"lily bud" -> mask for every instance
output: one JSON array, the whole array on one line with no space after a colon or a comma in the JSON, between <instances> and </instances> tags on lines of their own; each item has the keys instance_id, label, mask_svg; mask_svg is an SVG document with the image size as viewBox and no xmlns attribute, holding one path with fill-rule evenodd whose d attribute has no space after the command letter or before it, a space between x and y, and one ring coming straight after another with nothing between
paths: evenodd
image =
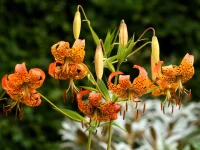
<instances>
[{"instance_id":1,"label":"lily bud","mask_svg":"<svg viewBox=\"0 0 200 150\"><path fill-rule=\"evenodd\" d=\"M127 44L128 40L128 33L127 26L124 21L123 19L122 22L120 26L119 37L119 38L121 45L125 46Z\"/></svg>"},{"instance_id":2,"label":"lily bud","mask_svg":"<svg viewBox=\"0 0 200 150\"><path fill-rule=\"evenodd\" d=\"M158 40L156 36L153 36L152 39L152 45L151 43L152 49L152 55L151 53L152 57L152 58L155 64L157 64L160 59L160 55L159 57L160 53L159 55L160 52Z\"/></svg>"},{"instance_id":3,"label":"lily bud","mask_svg":"<svg viewBox=\"0 0 200 150\"><path fill-rule=\"evenodd\" d=\"M95 70L97 78L97 79L101 80L103 75L103 53L101 45L100 41L96 49L94 61L95 61Z\"/></svg>"},{"instance_id":4,"label":"lily bud","mask_svg":"<svg viewBox=\"0 0 200 150\"><path fill-rule=\"evenodd\" d=\"M74 38L77 39L79 38L81 27L81 16L79 10L77 10L77 13L76 11L73 24L73 28Z\"/></svg>"}]
</instances>

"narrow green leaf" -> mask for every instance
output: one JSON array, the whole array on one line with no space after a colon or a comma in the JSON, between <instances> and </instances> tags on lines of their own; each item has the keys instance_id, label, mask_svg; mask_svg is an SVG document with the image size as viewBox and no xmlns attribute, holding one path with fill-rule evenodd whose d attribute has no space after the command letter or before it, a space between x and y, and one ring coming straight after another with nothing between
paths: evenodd
<instances>
[{"instance_id":1,"label":"narrow green leaf","mask_svg":"<svg viewBox=\"0 0 200 150\"><path fill-rule=\"evenodd\" d=\"M104 63L104 66L110 70L111 72L115 72L115 69L113 65L112 66L112 62L111 64L107 59Z\"/></svg>"},{"instance_id":2,"label":"narrow green leaf","mask_svg":"<svg viewBox=\"0 0 200 150\"><path fill-rule=\"evenodd\" d=\"M97 82L99 89L100 87L101 92L105 98L105 100L109 100L110 101L111 100L109 95L108 90L104 82L102 81L104 80L98 80Z\"/></svg>"},{"instance_id":3,"label":"narrow green leaf","mask_svg":"<svg viewBox=\"0 0 200 150\"><path fill-rule=\"evenodd\" d=\"M123 128L116 123L114 122L112 122L112 126L113 125L126 132L127 132L126 129ZM109 124L111 122L108 121L108 122L103 123L99 126L103 126Z\"/></svg>"},{"instance_id":4,"label":"narrow green leaf","mask_svg":"<svg viewBox=\"0 0 200 150\"><path fill-rule=\"evenodd\" d=\"M76 112L68 109L56 109L55 107L56 110L60 112L67 117L75 121L80 122L87 122L88 124L88 121L82 116Z\"/></svg>"},{"instance_id":5,"label":"narrow green leaf","mask_svg":"<svg viewBox=\"0 0 200 150\"><path fill-rule=\"evenodd\" d=\"M111 33L110 29L107 34L104 42L104 46L106 53L106 57L109 57L111 52L113 48L112 44L113 42L114 37L116 30L115 30Z\"/></svg>"},{"instance_id":6,"label":"narrow green leaf","mask_svg":"<svg viewBox=\"0 0 200 150\"><path fill-rule=\"evenodd\" d=\"M126 47L123 46L119 46L117 54L118 63L120 64L125 60L126 52L125 54Z\"/></svg>"},{"instance_id":7,"label":"narrow green leaf","mask_svg":"<svg viewBox=\"0 0 200 150\"><path fill-rule=\"evenodd\" d=\"M91 26L89 24L89 28L91 32L93 39L96 45L97 46L99 42L99 38Z\"/></svg>"}]
</instances>

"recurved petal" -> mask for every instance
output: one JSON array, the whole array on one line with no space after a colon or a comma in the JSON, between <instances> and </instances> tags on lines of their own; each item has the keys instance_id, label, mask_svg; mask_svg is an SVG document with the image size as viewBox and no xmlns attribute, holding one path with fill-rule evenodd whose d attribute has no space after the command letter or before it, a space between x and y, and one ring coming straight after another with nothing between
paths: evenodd
<instances>
[{"instance_id":1,"label":"recurved petal","mask_svg":"<svg viewBox=\"0 0 200 150\"><path fill-rule=\"evenodd\" d=\"M78 80L82 79L86 76L88 71L86 66L82 63L82 64L69 63L68 66L69 70L68 73L69 77L74 78L72 79Z\"/></svg>"},{"instance_id":2,"label":"recurved petal","mask_svg":"<svg viewBox=\"0 0 200 150\"><path fill-rule=\"evenodd\" d=\"M121 96L120 92L121 93L126 96L127 96L126 92L123 92L125 91L121 88L120 84L116 85L111 82L113 81L111 81L114 76L118 75L122 75L124 73L122 72L115 72L111 73L108 79L108 88L114 93L119 96L120 94Z\"/></svg>"},{"instance_id":3,"label":"recurved petal","mask_svg":"<svg viewBox=\"0 0 200 150\"><path fill-rule=\"evenodd\" d=\"M194 56L192 55L190 55L187 53L181 62L182 63L178 66L180 67L177 67L176 72L177 76L181 76L181 80L183 84L184 83L188 81L193 76L195 71L194 70L193 64L194 62Z\"/></svg>"},{"instance_id":4,"label":"recurved petal","mask_svg":"<svg viewBox=\"0 0 200 150\"><path fill-rule=\"evenodd\" d=\"M9 93L13 93L13 94L18 92L22 90L21 89L23 86L22 87L23 81L19 80L19 78L15 75L17 74L12 74L8 75L6 74L2 79L2 85L3 89L7 91Z\"/></svg>"},{"instance_id":5,"label":"recurved petal","mask_svg":"<svg viewBox=\"0 0 200 150\"><path fill-rule=\"evenodd\" d=\"M51 48L52 55L54 56L56 62L61 63L63 64L64 62L65 57L69 57L71 52L70 48L70 44L68 42L62 41L57 42L59 43L54 44Z\"/></svg>"},{"instance_id":6,"label":"recurved petal","mask_svg":"<svg viewBox=\"0 0 200 150\"><path fill-rule=\"evenodd\" d=\"M130 80L130 75L119 75L119 84L121 88L128 89L129 88L131 83Z\"/></svg>"},{"instance_id":7,"label":"recurved petal","mask_svg":"<svg viewBox=\"0 0 200 150\"><path fill-rule=\"evenodd\" d=\"M28 106L33 107L39 106L41 103L41 99L39 94L34 90L30 90L29 93L30 91L30 95L27 95L23 97L23 101L22 99L21 102Z\"/></svg>"},{"instance_id":8,"label":"recurved petal","mask_svg":"<svg viewBox=\"0 0 200 150\"><path fill-rule=\"evenodd\" d=\"M78 63L79 64L83 62L85 54L85 49L84 51L85 45L85 40L77 39L73 45L71 49L71 55L70 55L72 59L72 60L74 63Z\"/></svg>"},{"instance_id":9,"label":"recurved petal","mask_svg":"<svg viewBox=\"0 0 200 150\"><path fill-rule=\"evenodd\" d=\"M32 68L34 69L30 69L29 74L29 79L30 77L28 84L31 89L36 89L40 87L43 83L45 79L45 74L41 69L37 68Z\"/></svg>"},{"instance_id":10,"label":"recurved petal","mask_svg":"<svg viewBox=\"0 0 200 150\"><path fill-rule=\"evenodd\" d=\"M97 107L100 103L102 99L102 94L100 93L90 93L88 98L89 102L93 107Z\"/></svg>"},{"instance_id":11,"label":"recurved petal","mask_svg":"<svg viewBox=\"0 0 200 150\"><path fill-rule=\"evenodd\" d=\"M81 91L77 94L77 98L78 106L79 110L85 114L87 116L91 118L93 115L94 109L91 104L88 104L82 100L82 96L85 95L89 94L90 92L90 90L83 90L85 91Z\"/></svg>"},{"instance_id":12,"label":"recurved petal","mask_svg":"<svg viewBox=\"0 0 200 150\"><path fill-rule=\"evenodd\" d=\"M25 65L25 62L21 63L23 64L17 64L15 67L15 73L17 77L17 78L23 82L28 82L29 81L29 77L28 72Z\"/></svg>"},{"instance_id":13,"label":"recurved petal","mask_svg":"<svg viewBox=\"0 0 200 150\"><path fill-rule=\"evenodd\" d=\"M138 97L144 94L148 91L149 88L152 83L150 79L148 78L147 73L144 68L137 65L133 65L135 66L132 68L136 68L139 69L139 73L138 77L136 77L133 81L132 85L131 85L130 89L132 89L137 96L138 94Z\"/></svg>"},{"instance_id":14,"label":"recurved petal","mask_svg":"<svg viewBox=\"0 0 200 150\"><path fill-rule=\"evenodd\" d=\"M55 63L51 63L49 66L49 68L48 72L52 77L56 79L65 80L69 79L69 75L66 69L64 71L63 68L64 68L63 65L62 65L58 63L54 62Z\"/></svg>"}]
</instances>

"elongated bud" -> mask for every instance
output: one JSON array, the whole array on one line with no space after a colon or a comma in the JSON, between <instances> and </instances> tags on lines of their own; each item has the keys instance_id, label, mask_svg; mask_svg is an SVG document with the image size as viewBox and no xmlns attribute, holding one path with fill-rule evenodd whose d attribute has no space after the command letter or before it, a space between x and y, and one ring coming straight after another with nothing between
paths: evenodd
<instances>
[{"instance_id":1,"label":"elongated bud","mask_svg":"<svg viewBox=\"0 0 200 150\"><path fill-rule=\"evenodd\" d=\"M128 34L127 25L125 23L123 19L120 26L119 38L121 45L126 46L126 45L128 41Z\"/></svg>"},{"instance_id":2,"label":"elongated bud","mask_svg":"<svg viewBox=\"0 0 200 150\"><path fill-rule=\"evenodd\" d=\"M96 49L94 61L95 61L95 68L97 79L101 80L103 75L103 53L100 41Z\"/></svg>"},{"instance_id":3,"label":"elongated bud","mask_svg":"<svg viewBox=\"0 0 200 150\"><path fill-rule=\"evenodd\" d=\"M160 59L159 53L160 53L159 45L158 40L156 36L153 36L152 39L152 46L151 44L152 48L152 54L151 55L153 60L156 65Z\"/></svg>"},{"instance_id":4,"label":"elongated bud","mask_svg":"<svg viewBox=\"0 0 200 150\"><path fill-rule=\"evenodd\" d=\"M75 14L73 25L73 28L74 38L77 39L79 38L81 27L81 16L79 11L78 8Z\"/></svg>"}]
</instances>

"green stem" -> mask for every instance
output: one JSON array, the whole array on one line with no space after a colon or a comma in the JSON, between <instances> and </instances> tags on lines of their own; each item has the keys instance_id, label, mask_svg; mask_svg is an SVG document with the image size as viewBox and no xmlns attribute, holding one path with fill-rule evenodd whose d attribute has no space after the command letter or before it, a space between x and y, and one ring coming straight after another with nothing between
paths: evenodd
<instances>
[{"instance_id":1,"label":"green stem","mask_svg":"<svg viewBox=\"0 0 200 150\"><path fill-rule=\"evenodd\" d=\"M136 44L144 35L148 30L152 30L153 32L153 36L155 36L155 29L151 27L150 27L146 29L140 36L135 43Z\"/></svg>"},{"instance_id":2,"label":"green stem","mask_svg":"<svg viewBox=\"0 0 200 150\"><path fill-rule=\"evenodd\" d=\"M90 150L91 148L92 135L92 131L89 131L89 135L87 145L87 150Z\"/></svg>"},{"instance_id":3,"label":"green stem","mask_svg":"<svg viewBox=\"0 0 200 150\"><path fill-rule=\"evenodd\" d=\"M4 100L3 97L6 93L6 92L5 90L1 96L0 95L0 100Z\"/></svg>"},{"instance_id":4,"label":"green stem","mask_svg":"<svg viewBox=\"0 0 200 150\"><path fill-rule=\"evenodd\" d=\"M141 46L137 49L135 50L126 57L127 58L134 54L140 50L148 44L151 44L151 42L147 42Z\"/></svg>"},{"instance_id":5,"label":"green stem","mask_svg":"<svg viewBox=\"0 0 200 150\"><path fill-rule=\"evenodd\" d=\"M110 120L109 127L109 132L107 146L107 150L110 150L111 149L111 145L112 135L112 120Z\"/></svg>"}]
</instances>

